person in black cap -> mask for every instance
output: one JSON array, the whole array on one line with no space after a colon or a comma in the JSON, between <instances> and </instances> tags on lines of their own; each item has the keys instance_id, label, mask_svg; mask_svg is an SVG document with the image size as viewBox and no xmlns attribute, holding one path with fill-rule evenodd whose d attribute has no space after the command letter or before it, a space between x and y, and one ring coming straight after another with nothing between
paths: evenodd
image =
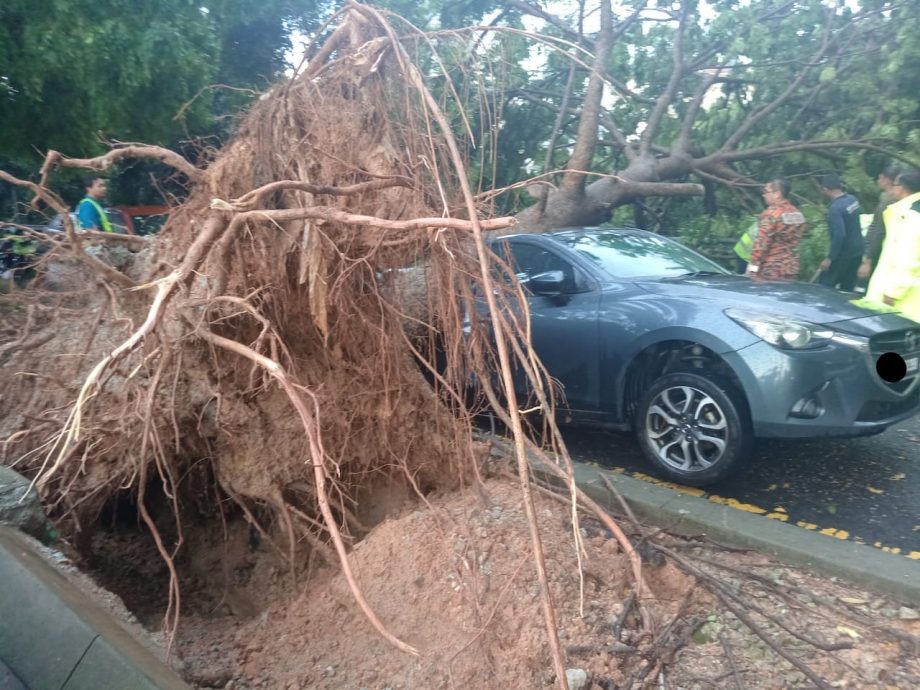
<instances>
[{"instance_id":1,"label":"person in black cap","mask_svg":"<svg viewBox=\"0 0 920 690\"><path fill-rule=\"evenodd\" d=\"M828 212L829 247L827 256L820 265L821 273L819 281L822 285L847 291L853 291L862 259L864 244L859 217L860 213L860 205L858 199L843 190L841 180L835 172L820 176L819 181L822 192L830 201Z\"/></svg>"}]
</instances>

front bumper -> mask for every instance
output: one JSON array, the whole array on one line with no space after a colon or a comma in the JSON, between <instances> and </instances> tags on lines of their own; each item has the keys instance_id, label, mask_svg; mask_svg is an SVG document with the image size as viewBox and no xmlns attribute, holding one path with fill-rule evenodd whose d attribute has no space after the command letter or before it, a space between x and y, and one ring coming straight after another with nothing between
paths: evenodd
<instances>
[{"instance_id":1,"label":"front bumper","mask_svg":"<svg viewBox=\"0 0 920 690\"><path fill-rule=\"evenodd\" d=\"M897 384L886 384L875 371L875 355L837 342L815 350L791 351L781 350L762 341L737 351L723 355L740 379L749 403L755 435L759 437L782 438L800 438L858 436L875 434L920 411L920 376L915 375ZM807 415L803 418L803 401L812 401L812 405L804 405Z\"/></svg>"}]
</instances>

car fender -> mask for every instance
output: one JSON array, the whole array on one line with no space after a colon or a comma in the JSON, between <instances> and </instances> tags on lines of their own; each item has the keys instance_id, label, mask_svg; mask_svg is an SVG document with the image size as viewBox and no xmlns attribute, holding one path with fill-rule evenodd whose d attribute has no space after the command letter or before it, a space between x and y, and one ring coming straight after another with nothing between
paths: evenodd
<instances>
[{"instance_id":1,"label":"car fender","mask_svg":"<svg viewBox=\"0 0 920 690\"><path fill-rule=\"evenodd\" d=\"M739 358L727 356L759 341L758 337L748 333L739 326L736 342L729 343L711 332L698 327L682 326L668 326L650 331L635 338L630 347L624 354L624 365L620 370L615 384L617 409L623 409L627 373L638 356L649 347L669 341L684 341L701 345L721 357L743 383L744 392L750 401L748 385L745 381L744 373L750 380L750 372L738 372L736 368Z\"/></svg>"}]
</instances>

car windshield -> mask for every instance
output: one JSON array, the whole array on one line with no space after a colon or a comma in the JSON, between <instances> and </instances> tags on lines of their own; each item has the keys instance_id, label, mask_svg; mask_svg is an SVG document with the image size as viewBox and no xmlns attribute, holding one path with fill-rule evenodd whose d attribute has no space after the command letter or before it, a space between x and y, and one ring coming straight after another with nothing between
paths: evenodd
<instances>
[{"instance_id":1,"label":"car windshield","mask_svg":"<svg viewBox=\"0 0 920 690\"><path fill-rule=\"evenodd\" d=\"M729 275L727 271L717 264L676 242L658 235L615 232L597 232L589 234L562 235L555 237L589 260L613 278L619 279L648 278L676 278L703 275Z\"/></svg>"}]
</instances>

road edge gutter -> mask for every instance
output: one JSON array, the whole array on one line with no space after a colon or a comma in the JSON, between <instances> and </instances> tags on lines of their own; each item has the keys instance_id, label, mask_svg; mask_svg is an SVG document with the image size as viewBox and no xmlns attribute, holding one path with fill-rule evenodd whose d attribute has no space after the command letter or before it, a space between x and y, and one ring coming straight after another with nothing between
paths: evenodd
<instances>
[{"instance_id":1,"label":"road edge gutter","mask_svg":"<svg viewBox=\"0 0 920 690\"><path fill-rule=\"evenodd\" d=\"M25 686L34 690L96 690L126 688L141 690L189 690L189 686L171 669L145 647L107 611L94 601L51 564L36 547L37 543L17 530L0 525L0 633L0 658Z\"/></svg>"},{"instance_id":2,"label":"road edge gutter","mask_svg":"<svg viewBox=\"0 0 920 690\"><path fill-rule=\"evenodd\" d=\"M913 561L903 556L885 552L870 546L817 533L773 519L716 503L669 488L652 484L614 471L574 462L575 482L587 495L614 514L622 514L623 508L598 476L602 474L612 482L636 516L667 531L685 536L705 536L727 545L754 549L771 555L789 565L806 567L823 574L843 579L881 594L886 594L915 607L920 601L920 561ZM540 468L541 460L531 458L532 469L543 480L559 485L559 478Z\"/></svg>"}]
</instances>

